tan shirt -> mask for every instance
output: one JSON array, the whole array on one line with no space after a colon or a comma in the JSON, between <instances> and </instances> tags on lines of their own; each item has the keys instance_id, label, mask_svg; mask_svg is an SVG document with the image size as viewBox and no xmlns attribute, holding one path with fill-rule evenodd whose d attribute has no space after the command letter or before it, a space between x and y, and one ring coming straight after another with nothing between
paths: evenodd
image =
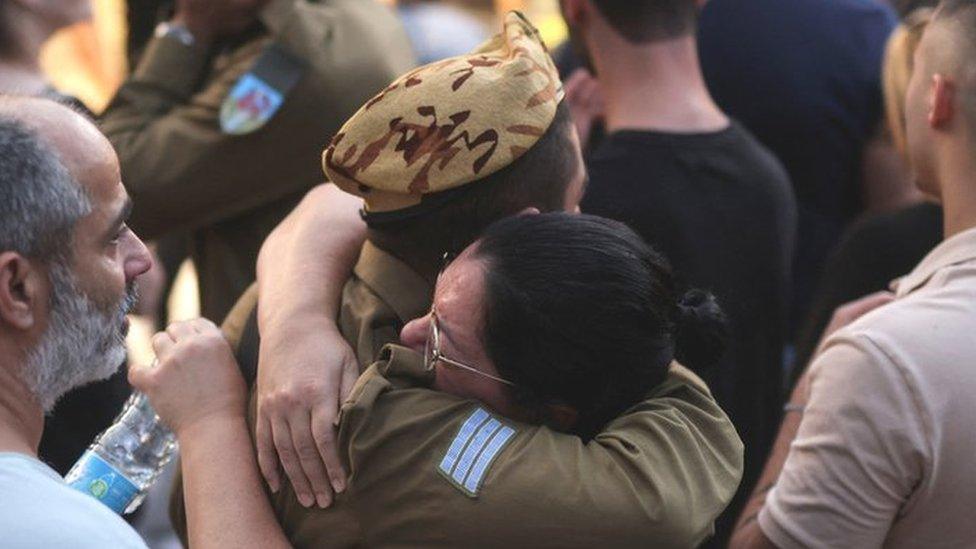
<instances>
[{"instance_id":1,"label":"tan shirt","mask_svg":"<svg viewBox=\"0 0 976 549\"><path fill-rule=\"evenodd\" d=\"M409 42L393 10L373 0L273 0L262 14L263 30L212 57L210 52L187 46L169 37L155 38L102 117L101 126L118 153L123 178L135 204L131 225L143 238L154 239L173 233L193 232L192 251L200 278L203 315L218 322L254 279L254 266L261 242L306 191L323 180L321 153L341 125L373 95L414 64ZM222 105L239 79L253 67L266 46L274 41L308 66L273 117L262 127L247 135L226 135L218 122Z\"/></svg>"},{"instance_id":2,"label":"tan shirt","mask_svg":"<svg viewBox=\"0 0 976 549\"><path fill-rule=\"evenodd\" d=\"M811 391L808 405L781 475L758 519L762 530L778 547L976 547L976 470L973 466L976 448L976 228L954 236L939 246L908 276L895 283L897 300L867 315L828 340L823 351L811 367Z\"/></svg>"}]
</instances>

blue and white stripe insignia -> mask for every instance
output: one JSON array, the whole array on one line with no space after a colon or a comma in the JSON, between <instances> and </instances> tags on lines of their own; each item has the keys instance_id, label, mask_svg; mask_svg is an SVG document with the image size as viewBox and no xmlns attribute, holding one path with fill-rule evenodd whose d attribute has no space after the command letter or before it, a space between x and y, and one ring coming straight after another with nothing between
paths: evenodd
<instances>
[{"instance_id":1,"label":"blue and white stripe insignia","mask_svg":"<svg viewBox=\"0 0 976 549\"><path fill-rule=\"evenodd\" d=\"M501 422L482 408L478 408L465 420L438 466L438 471L456 487L470 497L476 497L488 470L497 456L516 433L515 429Z\"/></svg>"}]
</instances>

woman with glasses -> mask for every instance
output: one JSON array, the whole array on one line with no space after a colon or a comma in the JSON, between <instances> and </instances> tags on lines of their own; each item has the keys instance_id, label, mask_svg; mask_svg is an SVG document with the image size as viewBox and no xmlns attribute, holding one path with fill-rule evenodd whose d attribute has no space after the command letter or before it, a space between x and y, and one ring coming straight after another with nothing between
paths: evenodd
<instances>
[{"instance_id":1,"label":"woman with glasses","mask_svg":"<svg viewBox=\"0 0 976 549\"><path fill-rule=\"evenodd\" d=\"M133 384L147 392L160 415L174 429L181 444L190 544L232 544L241 538L306 546L496 546L571 547L592 545L691 547L710 536L714 519L727 505L741 478L743 445L703 383L680 362L702 367L721 352L724 320L712 297L703 292L677 293L667 262L622 224L591 216L542 214L519 216L497 223L441 272L429 314L408 324L401 335L403 346L392 346L360 379L341 411L338 443L351 476L347 488L332 507L309 517L288 485L272 497L280 528L264 496L244 418L245 392L227 345L206 326L170 327L174 344L158 349L159 367L130 374Z\"/></svg>"}]
</instances>

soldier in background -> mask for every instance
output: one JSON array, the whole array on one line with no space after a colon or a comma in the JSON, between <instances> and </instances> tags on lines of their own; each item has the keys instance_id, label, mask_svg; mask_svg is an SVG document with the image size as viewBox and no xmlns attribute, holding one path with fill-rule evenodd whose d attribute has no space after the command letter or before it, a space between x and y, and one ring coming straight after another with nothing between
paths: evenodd
<instances>
[{"instance_id":1,"label":"soldier in background","mask_svg":"<svg viewBox=\"0 0 976 549\"><path fill-rule=\"evenodd\" d=\"M322 180L318 157L341 123L380 88L413 65L410 45L392 10L372 0L178 0L171 18L158 25L131 77L125 82L102 117L102 128L118 151L124 177L136 204L132 226L152 240L175 232L192 231L191 254L199 272L203 315L219 320L254 278L254 265L261 242L306 191Z\"/></svg>"}]
</instances>

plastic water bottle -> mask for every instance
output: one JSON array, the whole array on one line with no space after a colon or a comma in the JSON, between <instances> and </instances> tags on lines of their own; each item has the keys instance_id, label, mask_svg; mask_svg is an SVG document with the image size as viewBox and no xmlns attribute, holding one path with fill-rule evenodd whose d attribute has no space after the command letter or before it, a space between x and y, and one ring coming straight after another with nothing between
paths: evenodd
<instances>
[{"instance_id":1,"label":"plastic water bottle","mask_svg":"<svg viewBox=\"0 0 976 549\"><path fill-rule=\"evenodd\" d=\"M119 514L131 513L141 504L147 492L177 449L176 437L160 420L144 394L135 392L129 399L114 423L102 433L69 471L65 479L70 486L94 497Z\"/></svg>"}]
</instances>

